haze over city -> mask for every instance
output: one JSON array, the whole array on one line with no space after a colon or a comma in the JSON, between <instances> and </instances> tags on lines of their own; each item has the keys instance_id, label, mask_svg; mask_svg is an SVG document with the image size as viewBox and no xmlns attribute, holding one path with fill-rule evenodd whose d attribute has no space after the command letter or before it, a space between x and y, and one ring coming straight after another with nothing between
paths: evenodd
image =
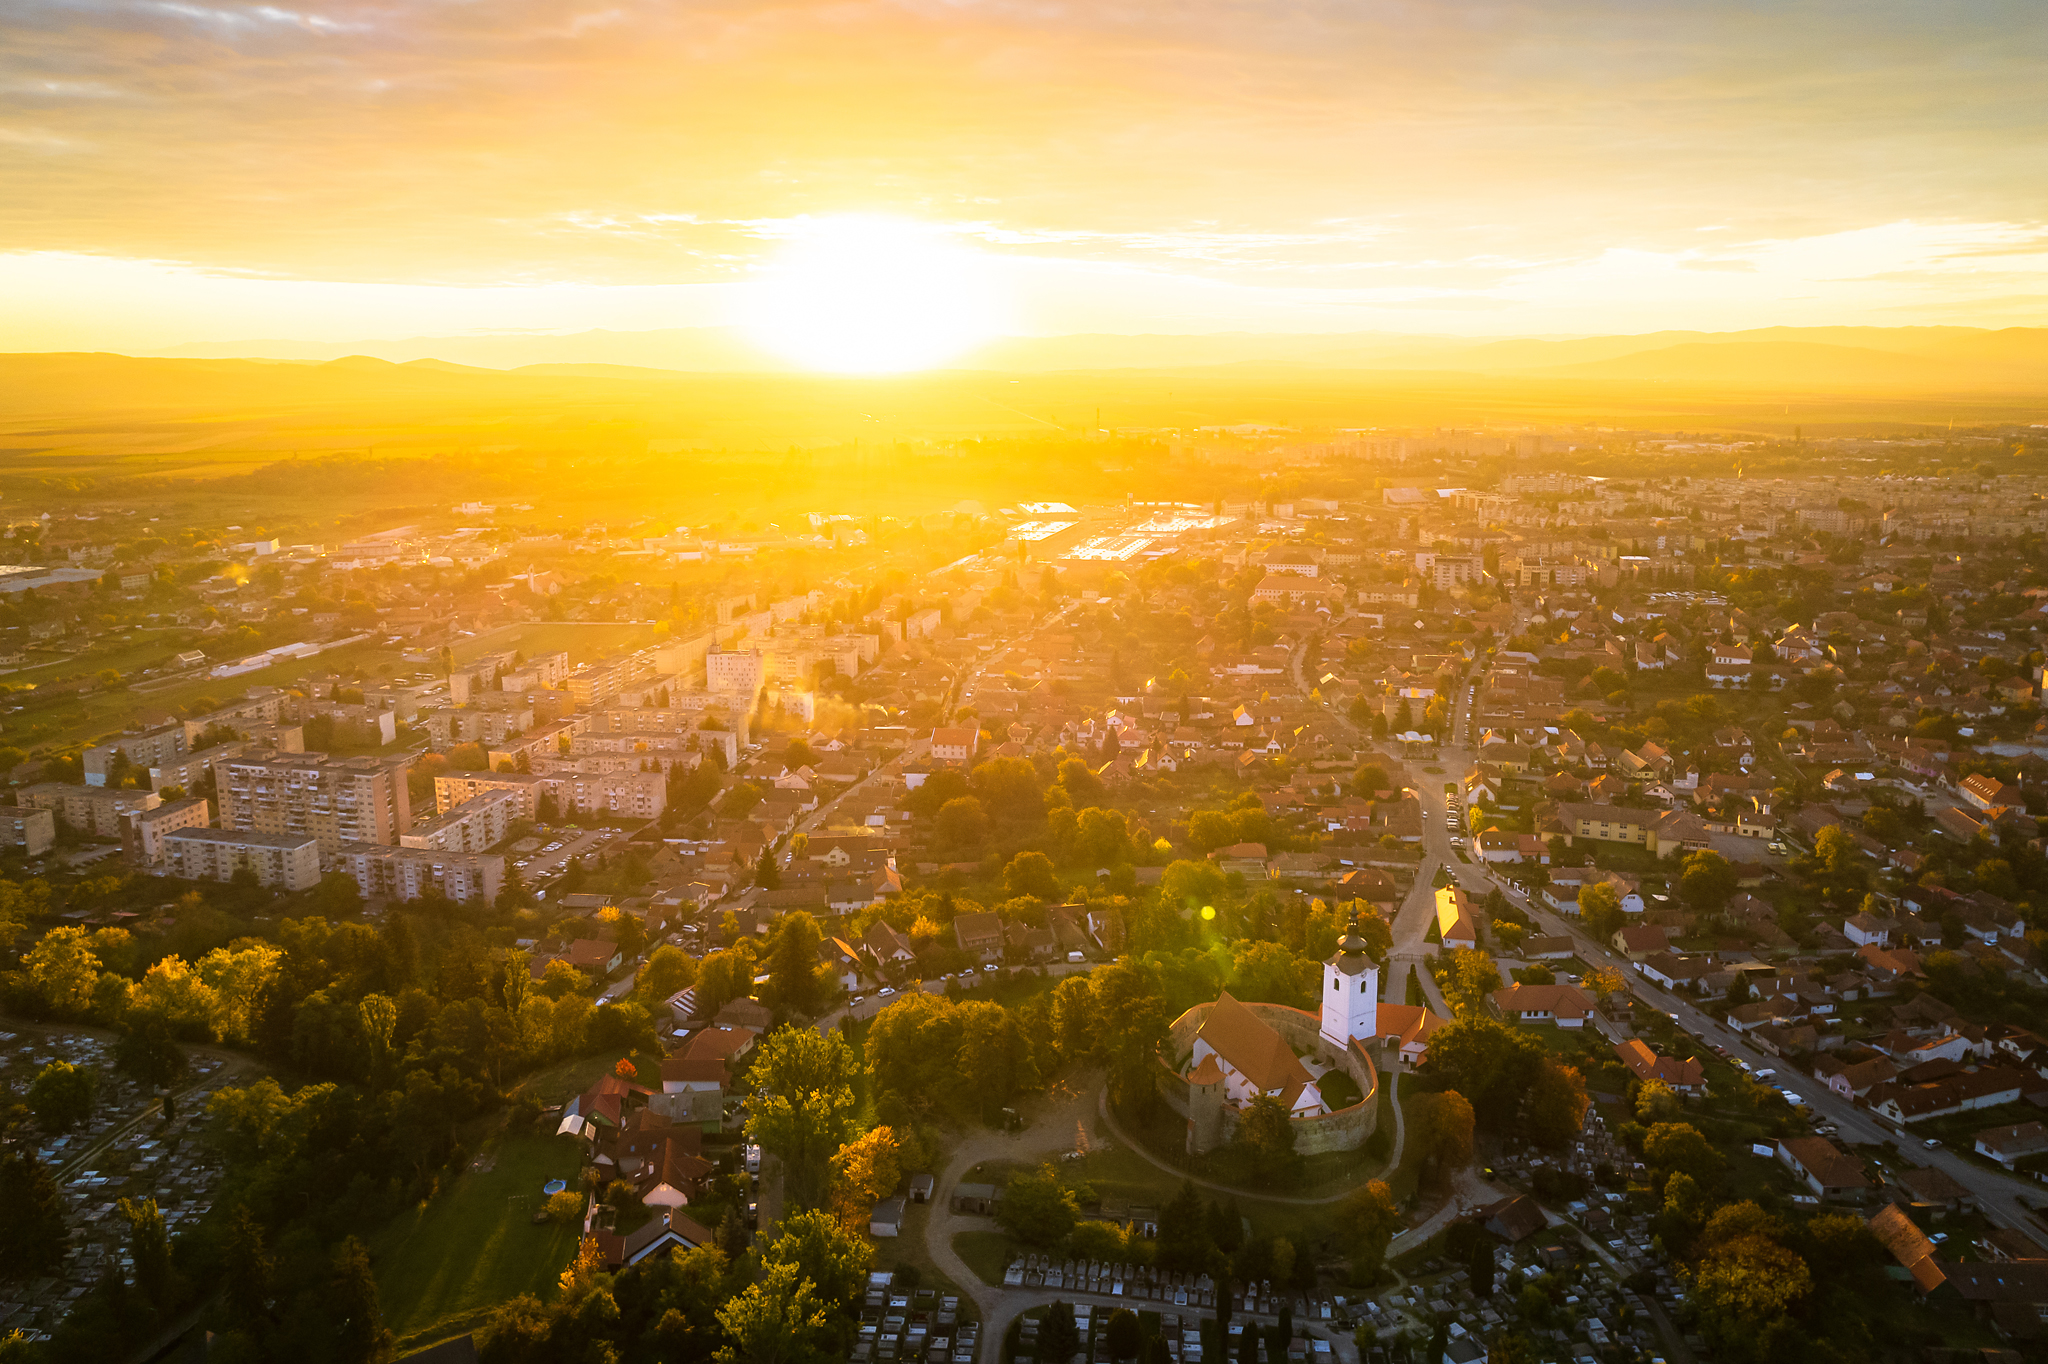
<instances>
[{"instance_id":1,"label":"haze over city","mask_svg":"<svg viewBox=\"0 0 2048 1364\"><path fill-rule=\"evenodd\" d=\"M2038 4L1480 2L1069 4L1004 0L12 0L0 39L0 1364L1931 1364L2048 1362L2048 717L2048 159Z\"/></svg>"}]
</instances>

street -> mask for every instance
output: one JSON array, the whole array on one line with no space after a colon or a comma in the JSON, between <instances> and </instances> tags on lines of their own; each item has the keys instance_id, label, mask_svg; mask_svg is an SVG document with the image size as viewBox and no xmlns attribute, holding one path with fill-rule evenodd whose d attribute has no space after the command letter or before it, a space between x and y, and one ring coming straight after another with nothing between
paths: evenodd
<instances>
[{"instance_id":1,"label":"street","mask_svg":"<svg viewBox=\"0 0 2048 1364\"><path fill-rule=\"evenodd\" d=\"M1783 1062L1748 1045L1739 1034L1705 1014L1686 998L1657 987L1585 932L1576 920L1558 915L1504 882L1496 882L1481 865L1459 860L1444 820L1448 809L1442 785L1461 776L1475 760L1470 745L1471 692L1461 691L1450 710L1450 733L1432 765L1443 769L1442 779L1420 781L1417 793L1423 809L1424 857L1411 892L1397 913L1383 998L1397 1003L1404 999L1407 969L1417 970L1433 1008L1449 1015L1422 961L1438 949L1424 941L1434 909L1433 883L1439 867L1449 867L1459 886L1481 898L1497 887L1546 934L1571 937L1581 961L1619 966L1625 973L1635 997L1662 1011L1704 1045L1722 1045L1731 1060L1745 1061L1754 1069L1785 1066ZM1926 1150L1912 1131L1896 1132L1807 1074L1798 1074L1798 1091L1821 1121L1835 1123L1845 1142L1879 1145L1895 1141L1901 1157L1890 1164L1934 1166L1975 1194L1987 1216L1999 1224L2033 1234L2041 1228L2029 1200L2048 1196L2027 1181L1987 1169L1947 1149ZM1294 669L1295 684L1307 693L1297 650Z\"/></svg>"}]
</instances>

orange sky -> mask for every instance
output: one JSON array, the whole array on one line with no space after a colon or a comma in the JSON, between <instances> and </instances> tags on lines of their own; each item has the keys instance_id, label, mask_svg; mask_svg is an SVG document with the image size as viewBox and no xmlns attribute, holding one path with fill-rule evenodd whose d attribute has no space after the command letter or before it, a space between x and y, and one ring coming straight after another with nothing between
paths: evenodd
<instances>
[{"instance_id":1,"label":"orange sky","mask_svg":"<svg viewBox=\"0 0 2048 1364\"><path fill-rule=\"evenodd\" d=\"M485 329L718 325L741 320L749 286L803 215L885 214L933 225L988 262L1012 302L1004 325L1019 331L1385 330L1494 335L1829 323L2048 323L2043 70L2048 38L2037 0L1800 3L1374 0L1196 3L1185 0L790 0L786 3L511 0L307 0L303 8L193 0L9 0L0 56L0 348L136 347L249 336L352 338Z\"/></svg>"}]
</instances>

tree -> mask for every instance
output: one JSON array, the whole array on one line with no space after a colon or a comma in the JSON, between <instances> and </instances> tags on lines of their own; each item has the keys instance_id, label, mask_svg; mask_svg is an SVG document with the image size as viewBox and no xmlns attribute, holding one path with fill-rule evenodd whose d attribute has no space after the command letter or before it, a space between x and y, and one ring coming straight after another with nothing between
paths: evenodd
<instances>
[{"instance_id":1,"label":"tree","mask_svg":"<svg viewBox=\"0 0 2048 1364\"><path fill-rule=\"evenodd\" d=\"M784 1218L778 1237L761 1251L764 1266L788 1265L796 1270L800 1278L812 1285L820 1309L832 1315L851 1315L860 1303L872 1257L871 1248L858 1229L850 1229L823 1211L807 1211Z\"/></svg>"},{"instance_id":2,"label":"tree","mask_svg":"<svg viewBox=\"0 0 2048 1364\"><path fill-rule=\"evenodd\" d=\"M636 981L636 994L649 1003L659 1005L695 982L699 964L678 946L664 943L653 951Z\"/></svg>"},{"instance_id":3,"label":"tree","mask_svg":"<svg viewBox=\"0 0 2048 1364\"><path fill-rule=\"evenodd\" d=\"M977 849L987 840L989 829L988 819L980 800L967 795L949 800L937 811L935 826L939 838L948 845L963 849Z\"/></svg>"},{"instance_id":4,"label":"tree","mask_svg":"<svg viewBox=\"0 0 2048 1364\"><path fill-rule=\"evenodd\" d=\"M0 1279L17 1280L39 1276L62 1263L67 1239L62 1196L55 1179L30 1150L0 1150Z\"/></svg>"},{"instance_id":5,"label":"tree","mask_svg":"<svg viewBox=\"0 0 2048 1364\"><path fill-rule=\"evenodd\" d=\"M996 1215L999 1223L1021 1241L1032 1246L1049 1247L1064 1239L1073 1228L1079 1217L1078 1204L1072 1192L1061 1183L1056 1170L1048 1163L1035 1171L1018 1172L1011 1177Z\"/></svg>"},{"instance_id":6,"label":"tree","mask_svg":"<svg viewBox=\"0 0 2048 1364\"><path fill-rule=\"evenodd\" d=\"M115 1047L114 1058L117 1068L152 1088L164 1088L174 1083L186 1072L187 1062L184 1054L171 1039L163 1021L153 1016L132 1020Z\"/></svg>"},{"instance_id":7,"label":"tree","mask_svg":"<svg viewBox=\"0 0 2048 1364\"><path fill-rule=\"evenodd\" d=\"M1382 765L1370 762L1360 766L1353 775L1351 786L1353 793L1368 798L1381 791L1394 789L1392 780Z\"/></svg>"},{"instance_id":8,"label":"tree","mask_svg":"<svg viewBox=\"0 0 2048 1364\"><path fill-rule=\"evenodd\" d=\"M1374 1179L1346 1197L1337 1210L1337 1221L1341 1239L1349 1248L1353 1276L1362 1283L1368 1283L1377 1278L1388 1246L1402 1223L1388 1184Z\"/></svg>"},{"instance_id":9,"label":"tree","mask_svg":"<svg viewBox=\"0 0 2048 1364\"><path fill-rule=\"evenodd\" d=\"M1047 1308L1040 1322L1038 1336L1038 1356L1050 1364L1067 1364L1079 1347L1080 1341L1071 1306L1063 1301L1057 1301Z\"/></svg>"},{"instance_id":10,"label":"tree","mask_svg":"<svg viewBox=\"0 0 2048 1364\"><path fill-rule=\"evenodd\" d=\"M1291 1171L1296 1161L1295 1136L1287 1108L1276 1096L1258 1093L1245 1107L1240 1119L1235 1139L1260 1170L1273 1175Z\"/></svg>"},{"instance_id":11,"label":"tree","mask_svg":"<svg viewBox=\"0 0 2048 1364\"><path fill-rule=\"evenodd\" d=\"M1156 1242L1158 1263L1164 1268L1193 1269L1207 1265L1214 1249L1208 1233L1206 1209L1200 1196L1192 1182L1185 1179L1181 1188L1160 1213Z\"/></svg>"},{"instance_id":12,"label":"tree","mask_svg":"<svg viewBox=\"0 0 2048 1364\"><path fill-rule=\"evenodd\" d=\"M124 1199L117 1200L118 1213L129 1229L129 1246L136 1284L155 1311L162 1312L170 1307L175 1298L171 1254L165 1221L154 1199Z\"/></svg>"},{"instance_id":13,"label":"tree","mask_svg":"<svg viewBox=\"0 0 2048 1364\"><path fill-rule=\"evenodd\" d=\"M1545 1057L1542 1045L1527 1034L1484 1015L1459 1019L1432 1037L1424 1068L1429 1074L1468 1099L1476 1119L1490 1131L1509 1131L1519 1118L1524 1101L1538 1080Z\"/></svg>"},{"instance_id":14,"label":"tree","mask_svg":"<svg viewBox=\"0 0 2048 1364\"><path fill-rule=\"evenodd\" d=\"M1136 1359L1143 1342L1143 1333L1138 1317L1129 1308L1118 1308L1110 1314L1106 1325L1105 1342L1111 1359L1119 1361Z\"/></svg>"},{"instance_id":15,"label":"tree","mask_svg":"<svg viewBox=\"0 0 2048 1364\"><path fill-rule=\"evenodd\" d=\"M1704 1187L1718 1175L1725 1163L1721 1153L1691 1125L1679 1122L1660 1122L1648 1130L1643 1146L1645 1159L1652 1169L1653 1184L1658 1185L1672 1172L1684 1172Z\"/></svg>"},{"instance_id":16,"label":"tree","mask_svg":"<svg viewBox=\"0 0 2048 1364\"><path fill-rule=\"evenodd\" d=\"M354 1236L346 1237L335 1253L331 1276L325 1290L325 1301L336 1326L333 1336L338 1357L354 1364L385 1364L393 1358L392 1335L382 1320L375 1281L366 1244Z\"/></svg>"},{"instance_id":17,"label":"tree","mask_svg":"<svg viewBox=\"0 0 2048 1364\"><path fill-rule=\"evenodd\" d=\"M1582 987L1592 994L1601 1006L1605 1007L1612 996L1627 991L1626 977L1614 966L1600 965L1587 972L1581 981Z\"/></svg>"},{"instance_id":18,"label":"tree","mask_svg":"<svg viewBox=\"0 0 2048 1364\"><path fill-rule=\"evenodd\" d=\"M842 1225L857 1235L868 1225L873 1207L878 1201L893 1194L901 1178L898 1141L892 1127L878 1126L840 1148L833 1158L833 1207Z\"/></svg>"},{"instance_id":19,"label":"tree","mask_svg":"<svg viewBox=\"0 0 2048 1364\"><path fill-rule=\"evenodd\" d=\"M794 911L783 917L770 944L766 963L776 1001L787 1011L809 1015L818 1011L823 1001L820 949L824 938L814 918L805 911Z\"/></svg>"},{"instance_id":20,"label":"tree","mask_svg":"<svg viewBox=\"0 0 2048 1364\"><path fill-rule=\"evenodd\" d=\"M1688 855L1682 863L1678 889L1682 899L1700 913L1712 915L1719 913L1738 888L1736 872L1724 857L1710 850L1701 850Z\"/></svg>"},{"instance_id":21,"label":"tree","mask_svg":"<svg viewBox=\"0 0 2048 1364\"><path fill-rule=\"evenodd\" d=\"M840 1032L822 1036L812 1030L785 1026L763 1039L751 1073L757 1091L745 1129L749 1138L783 1160L785 1196L791 1208L798 1211L825 1207L830 1191L830 1158L847 1141L856 1104L853 1082L861 1067Z\"/></svg>"},{"instance_id":22,"label":"tree","mask_svg":"<svg viewBox=\"0 0 2048 1364\"><path fill-rule=\"evenodd\" d=\"M65 925L48 931L22 961L23 974L34 1003L43 1015L64 1019L83 1018L89 1010L100 971L100 962L90 947L88 934L81 928Z\"/></svg>"},{"instance_id":23,"label":"tree","mask_svg":"<svg viewBox=\"0 0 2048 1364\"><path fill-rule=\"evenodd\" d=\"M1228 846L1238 841L1236 821L1226 812L1213 810L1201 810L1191 815L1189 822L1189 842L1196 850L1206 854L1218 848Z\"/></svg>"},{"instance_id":24,"label":"tree","mask_svg":"<svg viewBox=\"0 0 2048 1364\"><path fill-rule=\"evenodd\" d=\"M1472 1163L1474 1137L1474 1109L1463 1095L1454 1090L1420 1095L1410 1103L1412 1114L1408 1136L1423 1153L1427 1167L1439 1180L1448 1181L1453 1171Z\"/></svg>"},{"instance_id":25,"label":"tree","mask_svg":"<svg viewBox=\"0 0 2048 1364\"><path fill-rule=\"evenodd\" d=\"M46 1130L60 1132L84 1125L90 1121L98 1078L91 1070L59 1060L48 1063L30 1085L26 1098L31 1112Z\"/></svg>"},{"instance_id":26,"label":"tree","mask_svg":"<svg viewBox=\"0 0 2048 1364\"><path fill-rule=\"evenodd\" d=\"M1547 1058L1525 1102L1524 1127L1532 1141L1550 1148L1561 1148L1582 1131L1590 1101L1581 1071L1554 1058Z\"/></svg>"},{"instance_id":27,"label":"tree","mask_svg":"<svg viewBox=\"0 0 2048 1364\"><path fill-rule=\"evenodd\" d=\"M1017 853L1004 870L1005 887L1012 896L1030 896L1049 902L1056 900L1060 894L1060 888L1053 862L1043 852L1029 850Z\"/></svg>"},{"instance_id":28,"label":"tree","mask_svg":"<svg viewBox=\"0 0 2048 1364\"><path fill-rule=\"evenodd\" d=\"M1085 862L1103 867L1129 859L1131 849L1128 822L1122 812L1093 807L1078 811L1076 827L1076 851Z\"/></svg>"},{"instance_id":29,"label":"tree","mask_svg":"<svg viewBox=\"0 0 2048 1364\"><path fill-rule=\"evenodd\" d=\"M1626 916L1622 908L1618 890L1612 883L1603 881L1583 887L1579 895L1580 916L1589 935L1597 942L1606 944L1626 922Z\"/></svg>"},{"instance_id":30,"label":"tree","mask_svg":"<svg viewBox=\"0 0 2048 1364\"><path fill-rule=\"evenodd\" d=\"M1212 862L1181 859L1171 862L1160 875L1160 904L1177 909L1198 909L1222 898L1227 884L1222 873Z\"/></svg>"},{"instance_id":31,"label":"tree","mask_svg":"<svg viewBox=\"0 0 2048 1364\"><path fill-rule=\"evenodd\" d=\"M829 1318L812 1282L802 1278L796 1265L785 1263L770 1266L760 1279L718 1309L716 1316L730 1343L716 1353L719 1364L809 1364L826 1359L831 1335Z\"/></svg>"},{"instance_id":32,"label":"tree","mask_svg":"<svg viewBox=\"0 0 2048 1364\"><path fill-rule=\"evenodd\" d=\"M1636 1098L1636 1109L1639 1120L1648 1126L1674 1121L1682 1112L1682 1104L1677 1094L1664 1082L1653 1079L1642 1083Z\"/></svg>"}]
</instances>

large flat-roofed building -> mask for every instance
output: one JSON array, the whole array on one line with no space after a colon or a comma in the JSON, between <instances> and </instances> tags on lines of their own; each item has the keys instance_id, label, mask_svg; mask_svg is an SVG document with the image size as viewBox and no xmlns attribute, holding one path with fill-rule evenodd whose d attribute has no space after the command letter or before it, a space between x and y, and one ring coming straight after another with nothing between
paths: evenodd
<instances>
[{"instance_id":1,"label":"large flat-roofed building","mask_svg":"<svg viewBox=\"0 0 2048 1364\"><path fill-rule=\"evenodd\" d=\"M533 773L504 773L481 771L458 771L435 775L436 806L439 811L451 811L480 796L498 793L510 795L515 800L514 817L531 818L535 816L538 801L549 779Z\"/></svg>"},{"instance_id":2,"label":"large flat-roofed building","mask_svg":"<svg viewBox=\"0 0 2048 1364\"><path fill-rule=\"evenodd\" d=\"M168 874L190 880L230 881L241 866L249 867L263 886L277 889L304 890L319 884L321 854L315 839L305 834L274 834L206 828L187 828L171 833L164 841L166 855L164 868Z\"/></svg>"},{"instance_id":3,"label":"large flat-roofed building","mask_svg":"<svg viewBox=\"0 0 2048 1364\"><path fill-rule=\"evenodd\" d=\"M78 831L95 836L115 837L120 834L122 817L129 813L154 808L162 802L153 792L124 788L109 788L77 784L46 782L22 788L17 797L18 805L29 808L47 810Z\"/></svg>"},{"instance_id":4,"label":"large flat-roofed building","mask_svg":"<svg viewBox=\"0 0 2048 1364\"><path fill-rule=\"evenodd\" d=\"M135 768L150 769L175 763L189 753L190 747L185 727L182 722L139 733L126 734L110 742L94 745L84 750L82 757L85 784L96 787L106 787L109 773L119 762L117 755L124 755L128 764Z\"/></svg>"},{"instance_id":5,"label":"large flat-roofed building","mask_svg":"<svg viewBox=\"0 0 2048 1364\"><path fill-rule=\"evenodd\" d=\"M400 837L400 846L408 848L460 852L482 852L504 840L513 822L519 818L520 797L511 791L497 790L475 795L444 812L422 822Z\"/></svg>"},{"instance_id":6,"label":"large flat-roofed building","mask_svg":"<svg viewBox=\"0 0 2048 1364\"><path fill-rule=\"evenodd\" d=\"M334 858L335 868L353 877L365 898L413 900L435 892L452 901L495 900L502 887L505 862L500 855L354 844L341 848Z\"/></svg>"},{"instance_id":7,"label":"large flat-roofed building","mask_svg":"<svg viewBox=\"0 0 2048 1364\"><path fill-rule=\"evenodd\" d=\"M751 696L759 690L766 677L766 661L758 649L709 652L705 658L706 690L712 693Z\"/></svg>"},{"instance_id":8,"label":"large flat-roofed building","mask_svg":"<svg viewBox=\"0 0 2048 1364\"><path fill-rule=\"evenodd\" d=\"M578 772L556 772L545 776L543 790L554 795L563 815L608 813L650 819L658 817L666 810L667 782L664 773L637 771L602 773Z\"/></svg>"},{"instance_id":9,"label":"large flat-roofed building","mask_svg":"<svg viewBox=\"0 0 2048 1364\"><path fill-rule=\"evenodd\" d=\"M407 757L335 757L318 753L292 754L261 752L245 753L220 765L218 791L222 827L251 832L286 835L311 834L324 856L331 859L344 843L395 844L412 826L406 775Z\"/></svg>"},{"instance_id":10,"label":"large flat-roofed building","mask_svg":"<svg viewBox=\"0 0 2048 1364\"><path fill-rule=\"evenodd\" d=\"M131 864L142 867L159 867L167 858L166 840L173 834L185 829L205 829L211 824L211 802L202 796L164 803L150 809L132 812L122 819L123 852Z\"/></svg>"},{"instance_id":11,"label":"large flat-roofed building","mask_svg":"<svg viewBox=\"0 0 2048 1364\"><path fill-rule=\"evenodd\" d=\"M256 748L267 747L239 741L229 741L148 768L152 789L159 792L173 787L189 791L212 775L217 783L221 764Z\"/></svg>"},{"instance_id":12,"label":"large flat-roofed building","mask_svg":"<svg viewBox=\"0 0 2048 1364\"><path fill-rule=\"evenodd\" d=\"M15 807L0 807L0 848L22 848L29 857L40 857L54 844L56 815L50 810Z\"/></svg>"}]
</instances>

